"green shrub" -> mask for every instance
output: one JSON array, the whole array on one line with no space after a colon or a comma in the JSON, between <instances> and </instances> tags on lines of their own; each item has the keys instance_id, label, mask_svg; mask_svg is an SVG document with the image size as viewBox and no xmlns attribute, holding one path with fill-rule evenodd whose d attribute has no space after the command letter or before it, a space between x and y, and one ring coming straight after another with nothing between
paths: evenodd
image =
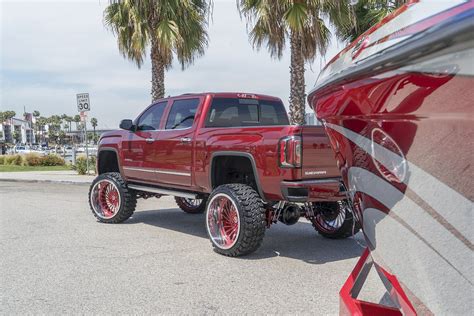
<instances>
[{"instance_id":1,"label":"green shrub","mask_svg":"<svg viewBox=\"0 0 474 316\"><path fill-rule=\"evenodd\" d=\"M7 155L5 158L5 165L11 165L15 157L14 155Z\"/></svg>"},{"instance_id":2,"label":"green shrub","mask_svg":"<svg viewBox=\"0 0 474 316\"><path fill-rule=\"evenodd\" d=\"M44 166L60 166L65 165L65 160L59 156L54 154L48 154L48 155L41 157L41 165Z\"/></svg>"},{"instance_id":3,"label":"green shrub","mask_svg":"<svg viewBox=\"0 0 474 316\"><path fill-rule=\"evenodd\" d=\"M23 158L19 155L6 155L8 156L3 156L5 157L4 160L5 165L14 165L21 166L23 162Z\"/></svg>"},{"instance_id":4,"label":"green shrub","mask_svg":"<svg viewBox=\"0 0 474 316\"><path fill-rule=\"evenodd\" d=\"M13 165L21 166L23 163L23 159L21 155L17 154L17 155L6 156L8 157L6 160L6 164Z\"/></svg>"},{"instance_id":5,"label":"green shrub","mask_svg":"<svg viewBox=\"0 0 474 316\"><path fill-rule=\"evenodd\" d=\"M1 155L0 156L0 165L5 165L6 157L7 156Z\"/></svg>"},{"instance_id":6,"label":"green shrub","mask_svg":"<svg viewBox=\"0 0 474 316\"><path fill-rule=\"evenodd\" d=\"M76 163L73 167L73 169L77 171L79 175L85 175L87 172L87 167L86 160L87 162L86 156L82 155L76 159ZM96 158L95 156L90 156L89 159L89 170L95 170Z\"/></svg>"},{"instance_id":7,"label":"green shrub","mask_svg":"<svg viewBox=\"0 0 474 316\"><path fill-rule=\"evenodd\" d=\"M29 153L24 156L24 160L26 165L31 166L38 166L42 165L42 158L40 155L33 153Z\"/></svg>"}]
</instances>

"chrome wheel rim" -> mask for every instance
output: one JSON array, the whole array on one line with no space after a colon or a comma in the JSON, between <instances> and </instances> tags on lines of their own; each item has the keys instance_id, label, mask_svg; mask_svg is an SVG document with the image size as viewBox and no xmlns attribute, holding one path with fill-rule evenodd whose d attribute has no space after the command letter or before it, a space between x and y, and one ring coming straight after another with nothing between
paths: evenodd
<instances>
[{"instance_id":1,"label":"chrome wheel rim","mask_svg":"<svg viewBox=\"0 0 474 316\"><path fill-rule=\"evenodd\" d=\"M240 216L235 202L226 194L221 193L215 195L208 204L206 215L206 224L208 233L214 245L221 249L229 249L233 247L237 241L240 231Z\"/></svg>"},{"instance_id":2,"label":"chrome wheel rim","mask_svg":"<svg viewBox=\"0 0 474 316\"><path fill-rule=\"evenodd\" d=\"M327 233L334 233L342 227L346 218L346 214L347 210L345 204L338 202L338 208L334 209L330 207L324 205L320 206L318 211L314 217L314 222L319 228L321 230Z\"/></svg>"},{"instance_id":3,"label":"chrome wheel rim","mask_svg":"<svg viewBox=\"0 0 474 316\"><path fill-rule=\"evenodd\" d=\"M117 185L113 182L107 179L103 179L95 183L91 191L90 200L94 213L99 217L103 219L110 219L114 217L120 209L121 203L121 199L119 191Z\"/></svg>"}]
</instances>

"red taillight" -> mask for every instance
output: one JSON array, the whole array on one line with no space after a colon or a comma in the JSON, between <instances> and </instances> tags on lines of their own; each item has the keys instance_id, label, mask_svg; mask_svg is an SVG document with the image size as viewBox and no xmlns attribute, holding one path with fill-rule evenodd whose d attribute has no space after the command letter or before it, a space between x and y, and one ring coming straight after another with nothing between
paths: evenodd
<instances>
[{"instance_id":1,"label":"red taillight","mask_svg":"<svg viewBox=\"0 0 474 316\"><path fill-rule=\"evenodd\" d=\"M297 136L290 136L284 138L280 140L279 145L279 158L280 166L284 167L293 168L301 167L301 153L302 149L301 142L301 137Z\"/></svg>"}]
</instances>

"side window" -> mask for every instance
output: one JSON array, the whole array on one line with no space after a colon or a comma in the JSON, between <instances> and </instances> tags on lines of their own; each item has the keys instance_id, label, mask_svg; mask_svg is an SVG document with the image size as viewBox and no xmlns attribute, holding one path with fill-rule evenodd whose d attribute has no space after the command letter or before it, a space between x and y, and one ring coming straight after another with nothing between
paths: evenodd
<instances>
[{"instance_id":1,"label":"side window","mask_svg":"<svg viewBox=\"0 0 474 316\"><path fill-rule=\"evenodd\" d=\"M159 129L164 110L166 106L167 102L166 101L154 105L141 115L138 121L137 126L137 130L155 130Z\"/></svg>"},{"instance_id":2,"label":"side window","mask_svg":"<svg viewBox=\"0 0 474 316\"><path fill-rule=\"evenodd\" d=\"M276 106L275 103L271 104L267 104L262 102L260 105L261 113L261 119L262 125L278 125L282 122L285 124L289 124L288 121L287 115L283 106Z\"/></svg>"},{"instance_id":3,"label":"side window","mask_svg":"<svg viewBox=\"0 0 474 316\"><path fill-rule=\"evenodd\" d=\"M285 108L281 101L248 99L242 98L214 98L211 105L206 121L206 127L239 127L252 126L275 125L288 125L289 123Z\"/></svg>"},{"instance_id":4,"label":"side window","mask_svg":"<svg viewBox=\"0 0 474 316\"><path fill-rule=\"evenodd\" d=\"M168 117L166 125L166 129L182 129L192 127L197 109L200 102L200 99L185 99L183 100L176 100L173 104Z\"/></svg>"}]
</instances>

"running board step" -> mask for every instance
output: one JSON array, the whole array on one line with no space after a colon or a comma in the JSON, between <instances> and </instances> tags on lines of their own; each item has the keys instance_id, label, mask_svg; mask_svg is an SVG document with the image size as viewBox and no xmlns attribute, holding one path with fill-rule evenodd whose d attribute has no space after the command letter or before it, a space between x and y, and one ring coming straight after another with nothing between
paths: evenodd
<instances>
[{"instance_id":1,"label":"running board step","mask_svg":"<svg viewBox=\"0 0 474 316\"><path fill-rule=\"evenodd\" d=\"M132 184L128 184L128 188L135 190L149 192L158 194L175 196L180 197L192 199L196 199L197 198L197 194L186 192L174 190L165 189L146 186Z\"/></svg>"}]
</instances>

